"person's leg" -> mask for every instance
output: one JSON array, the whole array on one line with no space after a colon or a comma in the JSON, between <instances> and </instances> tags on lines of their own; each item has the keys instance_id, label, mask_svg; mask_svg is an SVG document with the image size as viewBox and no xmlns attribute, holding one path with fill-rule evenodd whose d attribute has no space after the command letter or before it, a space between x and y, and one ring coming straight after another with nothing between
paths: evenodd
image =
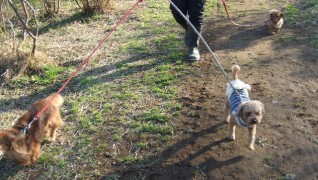
<instances>
[{"instance_id":1,"label":"person's leg","mask_svg":"<svg viewBox=\"0 0 318 180\"><path fill-rule=\"evenodd\" d=\"M172 5L170 5L170 9L174 18L178 24L180 24L186 31L187 29L187 23L186 21ZM178 8L184 15L187 15L187 5L186 1L188 0L171 0Z\"/></svg>"},{"instance_id":2,"label":"person's leg","mask_svg":"<svg viewBox=\"0 0 318 180\"><path fill-rule=\"evenodd\" d=\"M191 0L187 0L187 4L189 17L190 22L196 27L201 27L203 23L203 14L204 10L205 0L194 0L196 1Z\"/></svg>"},{"instance_id":3,"label":"person's leg","mask_svg":"<svg viewBox=\"0 0 318 180\"><path fill-rule=\"evenodd\" d=\"M199 33L201 33L203 22L203 14L204 10L205 0L198 0L192 1L194 0L188 0L188 4L189 10L188 8L189 19L190 21ZM199 37L195 32L189 25L187 31L188 35L187 35L189 39L188 40L188 59L191 60L199 60L200 58L199 50L198 49L199 41Z\"/></svg>"}]
</instances>

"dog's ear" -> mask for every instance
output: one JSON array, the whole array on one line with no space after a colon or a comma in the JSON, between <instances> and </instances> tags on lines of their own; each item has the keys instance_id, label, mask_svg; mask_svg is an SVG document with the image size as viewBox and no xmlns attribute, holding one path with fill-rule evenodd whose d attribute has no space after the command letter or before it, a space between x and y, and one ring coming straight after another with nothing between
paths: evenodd
<instances>
[{"instance_id":1,"label":"dog's ear","mask_svg":"<svg viewBox=\"0 0 318 180\"><path fill-rule=\"evenodd\" d=\"M271 13L270 16L270 20L273 20L274 17L274 13Z\"/></svg>"},{"instance_id":2,"label":"dog's ear","mask_svg":"<svg viewBox=\"0 0 318 180\"><path fill-rule=\"evenodd\" d=\"M265 107L263 103L261 101L255 100L260 108L261 108L262 112L262 114L265 114Z\"/></svg>"},{"instance_id":3,"label":"dog's ear","mask_svg":"<svg viewBox=\"0 0 318 180\"><path fill-rule=\"evenodd\" d=\"M42 142L43 137L45 132L44 131L44 123L42 121L38 121L38 123L34 124L34 127L36 131L34 133L34 137L38 142Z\"/></svg>"},{"instance_id":4,"label":"dog's ear","mask_svg":"<svg viewBox=\"0 0 318 180\"><path fill-rule=\"evenodd\" d=\"M284 14L281 12L279 12L279 17L282 18L284 17Z\"/></svg>"},{"instance_id":5,"label":"dog's ear","mask_svg":"<svg viewBox=\"0 0 318 180\"><path fill-rule=\"evenodd\" d=\"M18 130L25 128L30 120L32 119L32 116L30 112L27 112L25 113L20 117L16 120L13 126L13 128L20 129Z\"/></svg>"},{"instance_id":6,"label":"dog's ear","mask_svg":"<svg viewBox=\"0 0 318 180\"><path fill-rule=\"evenodd\" d=\"M27 154L31 154L27 152L27 146L25 142L25 139L21 137L16 139L12 142L12 147L17 153L26 155Z\"/></svg>"},{"instance_id":7,"label":"dog's ear","mask_svg":"<svg viewBox=\"0 0 318 180\"><path fill-rule=\"evenodd\" d=\"M6 134L2 137L1 137L3 141L6 146L11 148L12 144L12 142L16 139L16 135L10 132L6 132Z\"/></svg>"},{"instance_id":8,"label":"dog's ear","mask_svg":"<svg viewBox=\"0 0 318 180\"><path fill-rule=\"evenodd\" d=\"M259 101L260 105L262 108L262 114L265 114L265 107L263 103Z\"/></svg>"},{"instance_id":9,"label":"dog's ear","mask_svg":"<svg viewBox=\"0 0 318 180\"><path fill-rule=\"evenodd\" d=\"M244 102L240 104L237 111L236 116L238 117L242 117L240 118L244 119L243 115L244 109L244 105L245 103Z\"/></svg>"},{"instance_id":10,"label":"dog's ear","mask_svg":"<svg viewBox=\"0 0 318 180\"><path fill-rule=\"evenodd\" d=\"M11 145L11 141L10 134L5 134L7 135L2 135L0 138L1 138L0 141L1 146L9 147L9 149Z\"/></svg>"}]
</instances>

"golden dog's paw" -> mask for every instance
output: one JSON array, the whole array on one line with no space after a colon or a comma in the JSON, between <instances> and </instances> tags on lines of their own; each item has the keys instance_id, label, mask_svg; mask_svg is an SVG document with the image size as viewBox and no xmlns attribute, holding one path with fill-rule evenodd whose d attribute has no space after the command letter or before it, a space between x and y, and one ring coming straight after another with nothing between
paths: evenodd
<instances>
[{"instance_id":1,"label":"golden dog's paw","mask_svg":"<svg viewBox=\"0 0 318 180\"><path fill-rule=\"evenodd\" d=\"M47 141L51 142L55 142L56 141L56 137L47 137Z\"/></svg>"}]
</instances>

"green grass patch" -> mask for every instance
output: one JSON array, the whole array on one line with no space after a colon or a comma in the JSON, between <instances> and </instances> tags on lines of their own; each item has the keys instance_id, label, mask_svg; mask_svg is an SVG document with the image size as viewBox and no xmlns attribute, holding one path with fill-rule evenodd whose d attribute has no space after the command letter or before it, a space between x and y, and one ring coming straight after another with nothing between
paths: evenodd
<instances>
[{"instance_id":1,"label":"green grass patch","mask_svg":"<svg viewBox=\"0 0 318 180\"><path fill-rule=\"evenodd\" d=\"M313 43L314 48L318 49L318 38L314 40Z\"/></svg>"},{"instance_id":2,"label":"green grass patch","mask_svg":"<svg viewBox=\"0 0 318 180\"><path fill-rule=\"evenodd\" d=\"M174 131L174 128L167 124L163 125L155 124L151 123L147 122L149 123L139 123L137 128L137 132L142 133L148 133L164 135L172 135Z\"/></svg>"},{"instance_id":3,"label":"green grass patch","mask_svg":"<svg viewBox=\"0 0 318 180\"><path fill-rule=\"evenodd\" d=\"M291 4L289 4L286 9L285 16L287 20L294 20L294 19L299 12L299 9L295 6Z\"/></svg>"},{"instance_id":4,"label":"green grass patch","mask_svg":"<svg viewBox=\"0 0 318 180\"><path fill-rule=\"evenodd\" d=\"M125 156L120 158L119 157L118 162L121 164L127 164L128 163L129 164L137 161L138 159L136 157L130 156Z\"/></svg>"},{"instance_id":5,"label":"green grass patch","mask_svg":"<svg viewBox=\"0 0 318 180\"><path fill-rule=\"evenodd\" d=\"M88 87L96 85L98 82L98 80L92 77L84 77L80 79L79 82L80 86L84 88L84 87Z\"/></svg>"},{"instance_id":6,"label":"green grass patch","mask_svg":"<svg viewBox=\"0 0 318 180\"><path fill-rule=\"evenodd\" d=\"M31 83L34 85L34 84L43 85L49 85L54 83L58 81L61 77L61 74L64 78L63 72L64 72L66 68L55 66L45 66L41 68L41 72L36 72L38 73L30 76L26 75L23 75L14 80L14 84L17 85L27 85Z\"/></svg>"},{"instance_id":7,"label":"green grass patch","mask_svg":"<svg viewBox=\"0 0 318 180\"><path fill-rule=\"evenodd\" d=\"M136 148L141 148L139 149L143 148L144 149L148 147L148 143L146 142L138 142L134 144L135 149Z\"/></svg>"},{"instance_id":8,"label":"green grass patch","mask_svg":"<svg viewBox=\"0 0 318 180\"><path fill-rule=\"evenodd\" d=\"M103 107L101 112L106 113L111 112L114 108L112 104L107 103L102 105L104 106Z\"/></svg>"},{"instance_id":9,"label":"green grass patch","mask_svg":"<svg viewBox=\"0 0 318 180\"><path fill-rule=\"evenodd\" d=\"M165 141L166 142L171 141L173 139L172 135L166 135L162 136L161 140Z\"/></svg>"},{"instance_id":10,"label":"green grass patch","mask_svg":"<svg viewBox=\"0 0 318 180\"><path fill-rule=\"evenodd\" d=\"M318 0L307 0L307 6L310 7L317 7L318 5Z\"/></svg>"},{"instance_id":11,"label":"green grass patch","mask_svg":"<svg viewBox=\"0 0 318 180\"><path fill-rule=\"evenodd\" d=\"M303 29L308 29L312 32L305 37L311 42L309 42L313 47L317 49L318 47L318 36L315 30L317 25L318 19L318 15L317 17L318 11L318 1L316 0L309 0L303 3L302 6L298 6L291 4L287 5L286 12L283 13L285 13L286 23L287 24L291 26L296 27Z\"/></svg>"},{"instance_id":12,"label":"green grass patch","mask_svg":"<svg viewBox=\"0 0 318 180\"><path fill-rule=\"evenodd\" d=\"M62 152L63 154L63 149L60 147L56 147L56 146L42 153L38 161L38 163L43 164L50 165L54 165L56 167L61 168L59 169L65 168L67 167L67 163L61 156Z\"/></svg>"},{"instance_id":13,"label":"green grass patch","mask_svg":"<svg viewBox=\"0 0 318 180\"><path fill-rule=\"evenodd\" d=\"M295 36L293 34L285 33L287 34L283 34L281 37L281 40L285 43L287 43L291 41L295 40Z\"/></svg>"},{"instance_id":14,"label":"green grass patch","mask_svg":"<svg viewBox=\"0 0 318 180\"><path fill-rule=\"evenodd\" d=\"M143 121L157 123L163 123L167 122L171 120L171 117L166 114L160 113L160 110L156 108L152 109L151 111L144 114L136 120L141 121Z\"/></svg>"},{"instance_id":15,"label":"green grass patch","mask_svg":"<svg viewBox=\"0 0 318 180\"><path fill-rule=\"evenodd\" d=\"M144 77L144 83L148 85L154 86L159 88L163 88L167 86L172 84L176 78L175 75L166 71L162 71L164 72L151 72Z\"/></svg>"},{"instance_id":16,"label":"green grass patch","mask_svg":"<svg viewBox=\"0 0 318 180\"><path fill-rule=\"evenodd\" d=\"M119 100L130 100L128 99L137 100L141 98L136 94L132 92L127 92L121 93L123 92L117 94L116 93L113 97Z\"/></svg>"}]
</instances>

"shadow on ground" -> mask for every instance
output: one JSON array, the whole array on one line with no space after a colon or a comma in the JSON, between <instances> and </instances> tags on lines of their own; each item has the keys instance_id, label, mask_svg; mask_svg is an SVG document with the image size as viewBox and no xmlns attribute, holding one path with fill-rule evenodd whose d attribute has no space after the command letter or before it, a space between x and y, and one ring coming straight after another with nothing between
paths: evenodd
<instances>
[{"instance_id":1,"label":"shadow on ground","mask_svg":"<svg viewBox=\"0 0 318 180\"><path fill-rule=\"evenodd\" d=\"M193 173L197 171L199 167L204 167L204 172L212 172L217 169L226 166L237 163L244 159L243 155L230 158L226 160L219 160L213 157L205 158L207 159L195 166L191 165L191 161L201 156L206 153L210 150L219 146L223 143L231 142L228 139L224 138L211 143L197 150L193 149L188 150L195 151L188 156L187 157L178 153L183 150L189 146L194 145L198 139L204 136L216 134L219 128L225 125L225 121L214 125L199 132L194 133L190 136L176 143L169 146L159 155L154 157L149 157L157 163L149 165L144 166L140 165L141 168L135 168L139 164L131 164L132 169L127 169L118 173L122 174L121 179L142 178L163 180L166 179L175 179L190 180L194 175ZM107 179L111 176L109 175L105 175L100 179ZM176 155L177 157L180 155L180 160L177 160Z\"/></svg>"}]
</instances>

